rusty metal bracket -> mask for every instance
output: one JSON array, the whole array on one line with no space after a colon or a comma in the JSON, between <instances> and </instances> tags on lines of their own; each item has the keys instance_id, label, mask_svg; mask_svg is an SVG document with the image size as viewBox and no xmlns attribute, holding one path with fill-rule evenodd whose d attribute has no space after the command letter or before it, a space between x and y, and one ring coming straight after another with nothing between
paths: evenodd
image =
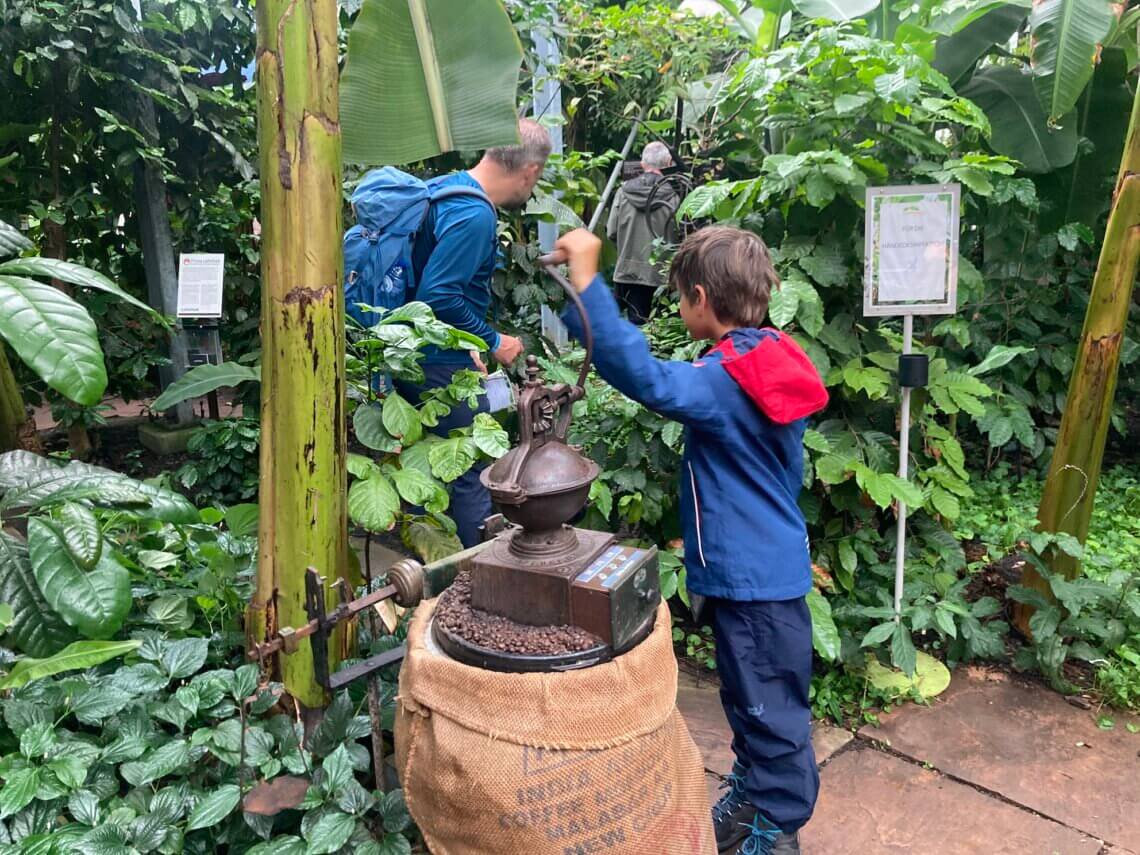
<instances>
[{"instance_id":1,"label":"rusty metal bracket","mask_svg":"<svg viewBox=\"0 0 1140 855\"><path fill-rule=\"evenodd\" d=\"M261 661L269 655L280 651L287 655L297 652L301 639L309 638L313 657L315 679L324 688L334 690L401 659L403 655L402 647L372 657L334 674L329 673L328 643L330 635L338 624L351 619L384 600L393 599L402 607L412 607L422 599L424 591L424 569L418 562L408 559L393 565L388 572L389 584L360 598L351 599L348 584L339 578L332 586L339 602L330 613L326 607L326 580L314 567L307 568L305 580L305 609L310 621L299 628L283 627L272 637L254 646L248 653L248 658Z\"/></svg>"}]
</instances>

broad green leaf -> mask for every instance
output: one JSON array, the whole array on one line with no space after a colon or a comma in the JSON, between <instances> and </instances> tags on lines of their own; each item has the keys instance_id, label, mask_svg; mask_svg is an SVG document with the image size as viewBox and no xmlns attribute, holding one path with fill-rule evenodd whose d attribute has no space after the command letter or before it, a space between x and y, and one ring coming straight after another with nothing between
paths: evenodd
<instances>
[{"instance_id":1,"label":"broad green leaf","mask_svg":"<svg viewBox=\"0 0 1140 855\"><path fill-rule=\"evenodd\" d=\"M891 662L909 678L915 676L916 662L916 652L910 632L905 624L899 623L892 637L891 652Z\"/></svg>"},{"instance_id":2,"label":"broad green leaf","mask_svg":"<svg viewBox=\"0 0 1140 855\"><path fill-rule=\"evenodd\" d=\"M125 641L81 641L72 643L53 656L41 659L26 658L19 660L7 675L0 680L0 690L15 688L41 678L69 671L90 668L138 649L142 643L137 640Z\"/></svg>"},{"instance_id":3,"label":"broad green leaf","mask_svg":"<svg viewBox=\"0 0 1140 855\"><path fill-rule=\"evenodd\" d=\"M33 517L28 522L28 549L34 577L46 601L69 624L89 638L96 639L109 638L121 627L131 604L130 578L128 572L109 551L104 553L93 570L85 571L75 562L66 548L58 531L41 519Z\"/></svg>"},{"instance_id":4,"label":"broad green leaf","mask_svg":"<svg viewBox=\"0 0 1140 855\"><path fill-rule=\"evenodd\" d=\"M141 309L149 315L157 317L158 313L144 302L134 297L103 275L89 268L70 262L45 257L32 257L11 260L0 264L0 276L6 275L33 276L59 280L79 287L106 292Z\"/></svg>"},{"instance_id":5,"label":"broad green leaf","mask_svg":"<svg viewBox=\"0 0 1140 855\"><path fill-rule=\"evenodd\" d=\"M465 473L475 464L477 457L476 447L470 437L458 436L431 445L428 455L433 474L448 484Z\"/></svg>"},{"instance_id":6,"label":"broad green leaf","mask_svg":"<svg viewBox=\"0 0 1140 855\"><path fill-rule=\"evenodd\" d=\"M585 224L571 208L553 195L536 188L533 195L524 212L528 216L532 216L545 221L554 223L560 227L566 229L584 228Z\"/></svg>"},{"instance_id":7,"label":"broad green leaf","mask_svg":"<svg viewBox=\"0 0 1140 855\"><path fill-rule=\"evenodd\" d=\"M412 445L422 437L422 426L419 415L414 407L396 392L392 392L384 400L382 408L382 422L385 428L390 435L399 439L402 445Z\"/></svg>"},{"instance_id":8,"label":"broad green leaf","mask_svg":"<svg viewBox=\"0 0 1140 855\"><path fill-rule=\"evenodd\" d=\"M998 45L1006 44L1026 18L1027 8L1014 3L1004 4L991 4L985 15L969 21L964 27L937 39L935 57L932 65L953 83L957 83L971 71L980 58Z\"/></svg>"},{"instance_id":9,"label":"broad green leaf","mask_svg":"<svg viewBox=\"0 0 1140 855\"><path fill-rule=\"evenodd\" d=\"M936 486L931 490L931 502L937 512L944 517L950 520L954 520L958 518L960 514L960 503L957 497L940 487Z\"/></svg>"},{"instance_id":10,"label":"broad green leaf","mask_svg":"<svg viewBox=\"0 0 1140 855\"><path fill-rule=\"evenodd\" d=\"M22 756L27 759L31 760L45 756L57 741L53 723L48 721L35 723L21 734L19 742L19 749Z\"/></svg>"},{"instance_id":11,"label":"broad green leaf","mask_svg":"<svg viewBox=\"0 0 1140 855\"><path fill-rule=\"evenodd\" d=\"M119 712L134 700L135 696L112 685L100 683L92 686L77 695L73 702L71 711L81 723L92 725L100 724L107 718Z\"/></svg>"},{"instance_id":12,"label":"broad green leaf","mask_svg":"<svg viewBox=\"0 0 1140 855\"><path fill-rule=\"evenodd\" d=\"M662 429L662 440L672 449L677 451L684 432L684 427L681 423L670 421Z\"/></svg>"},{"instance_id":13,"label":"broad green leaf","mask_svg":"<svg viewBox=\"0 0 1140 855\"><path fill-rule=\"evenodd\" d=\"M185 497L168 489L143 483L108 469L72 460L67 466L47 468L32 473L24 480L8 489L0 503L0 511L16 508L35 508L77 498L91 499L95 504L112 506L128 502L139 507L132 509L139 515L177 524L194 524L200 520L198 509Z\"/></svg>"},{"instance_id":14,"label":"broad green leaf","mask_svg":"<svg viewBox=\"0 0 1140 855\"><path fill-rule=\"evenodd\" d=\"M480 413L475 416L473 424L472 439L480 451L492 458L497 459L506 454L510 449L510 443L508 434L494 417L486 413Z\"/></svg>"},{"instance_id":15,"label":"broad green leaf","mask_svg":"<svg viewBox=\"0 0 1140 855\"><path fill-rule=\"evenodd\" d=\"M212 827L230 814L237 806L241 797L240 787L230 784L221 786L209 793L196 804L188 819L187 831Z\"/></svg>"},{"instance_id":16,"label":"broad green leaf","mask_svg":"<svg viewBox=\"0 0 1140 855\"><path fill-rule=\"evenodd\" d=\"M405 164L451 151L472 151L517 143L516 95L523 50L501 0L366 0L348 37L347 59L341 82L341 115L345 161L360 164Z\"/></svg>"},{"instance_id":17,"label":"broad green leaf","mask_svg":"<svg viewBox=\"0 0 1140 855\"><path fill-rule=\"evenodd\" d=\"M979 376L1007 365L1020 355L1034 352L1034 348L1019 346L994 345L983 361L977 365L966 370L972 376Z\"/></svg>"},{"instance_id":18,"label":"broad green leaf","mask_svg":"<svg viewBox=\"0 0 1140 855\"><path fill-rule=\"evenodd\" d=\"M445 488L435 479L419 470L413 468L393 471L390 478L402 498L411 505L425 508L430 511L440 513L446 511L449 504L449 496Z\"/></svg>"},{"instance_id":19,"label":"broad green leaf","mask_svg":"<svg viewBox=\"0 0 1140 855\"><path fill-rule=\"evenodd\" d=\"M463 547L457 536L427 523L416 521L405 527L402 533L402 538L406 546L414 551L427 564L447 557L461 551Z\"/></svg>"},{"instance_id":20,"label":"broad green leaf","mask_svg":"<svg viewBox=\"0 0 1140 855\"><path fill-rule=\"evenodd\" d=\"M41 771L37 768L24 768L13 772L7 776L3 787L0 791L0 819L8 817L18 812L31 803L41 783Z\"/></svg>"},{"instance_id":21,"label":"broad green leaf","mask_svg":"<svg viewBox=\"0 0 1140 855\"><path fill-rule=\"evenodd\" d=\"M322 766L323 775L322 786L325 792L329 794L334 794L346 786L353 778L353 766L352 759L343 743L326 758Z\"/></svg>"},{"instance_id":22,"label":"broad green leaf","mask_svg":"<svg viewBox=\"0 0 1140 855\"><path fill-rule=\"evenodd\" d=\"M16 254L27 249L32 248L32 244L19 230L0 219L0 258Z\"/></svg>"},{"instance_id":23,"label":"broad green leaf","mask_svg":"<svg viewBox=\"0 0 1140 855\"><path fill-rule=\"evenodd\" d=\"M348 492L348 513L354 523L374 532L383 532L392 529L401 507L400 498L392 484L386 476L377 472L372 477L354 482Z\"/></svg>"},{"instance_id":24,"label":"broad green leaf","mask_svg":"<svg viewBox=\"0 0 1140 855\"><path fill-rule=\"evenodd\" d=\"M367 447L377 451L392 453L398 453L401 449L401 442L390 434L384 426L382 407L374 405L361 405L355 411L353 417L353 428L357 439Z\"/></svg>"},{"instance_id":25,"label":"broad green leaf","mask_svg":"<svg viewBox=\"0 0 1140 855\"><path fill-rule=\"evenodd\" d=\"M356 822L355 817L336 811L332 811L322 816L308 831L306 838L309 843L307 850L307 855L327 855L338 851L347 843L355 828Z\"/></svg>"},{"instance_id":26,"label":"broad green leaf","mask_svg":"<svg viewBox=\"0 0 1140 855\"><path fill-rule=\"evenodd\" d=\"M612 512L613 502L613 496L610 487L604 482L600 480L595 480L590 489L589 500L603 516L607 521L610 517Z\"/></svg>"},{"instance_id":27,"label":"broad green leaf","mask_svg":"<svg viewBox=\"0 0 1140 855\"><path fill-rule=\"evenodd\" d=\"M270 841L258 844L247 851L246 855L306 855L307 847L304 840L292 835L280 835L275 837Z\"/></svg>"},{"instance_id":28,"label":"broad green leaf","mask_svg":"<svg viewBox=\"0 0 1140 855\"><path fill-rule=\"evenodd\" d=\"M1034 3L1029 19L1030 23L1031 66L1037 94L1051 121L1057 121L1073 109L1093 74L1103 40L1109 34L1116 17L1109 0L1039 0Z\"/></svg>"},{"instance_id":29,"label":"broad green leaf","mask_svg":"<svg viewBox=\"0 0 1140 855\"><path fill-rule=\"evenodd\" d=\"M20 358L53 389L81 406L92 406L99 402L106 388L107 376L95 324L82 306L53 286L18 276L0 275L0 304L5 308L0 314L0 335Z\"/></svg>"},{"instance_id":30,"label":"broad green leaf","mask_svg":"<svg viewBox=\"0 0 1140 855\"><path fill-rule=\"evenodd\" d=\"M121 764L120 773L127 782L134 786L142 786L171 774L190 761L190 746L184 739L177 739L165 744L138 761Z\"/></svg>"},{"instance_id":31,"label":"broad green leaf","mask_svg":"<svg viewBox=\"0 0 1140 855\"><path fill-rule=\"evenodd\" d=\"M13 621L7 628L4 644L29 656L44 658L60 651L75 638L75 632L45 600L36 582L28 556L26 544L6 532L0 531L0 601L10 606L13 612Z\"/></svg>"},{"instance_id":32,"label":"broad green leaf","mask_svg":"<svg viewBox=\"0 0 1140 855\"><path fill-rule=\"evenodd\" d=\"M12 606L7 603L0 602L0 633L6 631L13 623L15 619L15 614Z\"/></svg>"},{"instance_id":33,"label":"broad green leaf","mask_svg":"<svg viewBox=\"0 0 1140 855\"><path fill-rule=\"evenodd\" d=\"M9 490L21 484L42 474L56 471L61 468L55 461L37 454L23 450L17 450L0 454L0 492Z\"/></svg>"},{"instance_id":34,"label":"broad green leaf","mask_svg":"<svg viewBox=\"0 0 1140 855\"><path fill-rule=\"evenodd\" d=\"M204 666L208 653L208 639L202 638L190 638L163 642L158 660L171 680L183 679L197 673Z\"/></svg>"},{"instance_id":35,"label":"broad green leaf","mask_svg":"<svg viewBox=\"0 0 1140 855\"><path fill-rule=\"evenodd\" d=\"M1014 68L1007 66L991 66L976 74L961 91L962 95L970 99L985 112L990 121L992 133L990 142L994 151L1020 161L1028 172L1045 173L1066 166L1074 160L1077 150L1076 120L1068 115L1060 121L1060 127L1054 130L1048 126L1045 113L1037 99L1031 78Z\"/></svg>"},{"instance_id":36,"label":"broad green leaf","mask_svg":"<svg viewBox=\"0 0 1140 855\"><path fill-rule=\"evenodd\" d=\"M93 569L101 554L102 536L98 521L89 507L68 501L60 510L60 529L67 547L75 561L84 569L89 570Z\"/></svg>"},{"instance_id":37,"label":"broad green leaf","mask_svg":"<svg viewBox=\"0 0 1140 855\"><path fill-rule=\"evenodd\" d=\"M259 519L259 506L254 503L245 503L230 506L226 509L224 519L229 530L235 537L253 537L257 535Z\"/></svg>"},{"instance_id":38,"label":"broad green leaf","mask_svg":"<svg viewBox=\"0 0 1140 855\"><path fill-rule=\"evenodd\" d=\"M872 628L864 637L861 642L861 647L873 647L882 643L893 636L897 624L892 620L878 624Z\"/></svg>"},{"instance_id":39,"label":"broad green leaf","mask_svg":"<svg viewBox=\"0 0 1140 855\"><path fill-rule=\"evenodd\" d=\"M353 453L349 453L346 459L347 469L350 474L358 478L367 478L374 473L380 471L378 465L372 460L364 455Z\"/></svg>"},{"instance_id":40,"label":"broad green leaf","mask_svg":"<svg viewBox=\"0 0 1140 855\"><path fill-rule=\"evenodd\" d=\"M833 618L830 602L814 588L807 595L806 600L811 614L812 624L812 640L814 649L825 660L834 662L838 659L840 651L840 640L839 633Z\"/></svg>"},{"instance_id":41,"label":"broad green leaf","mask_svg":"<svg viewBox=\"0 0 1140 855\"><path fill-rule=\"evenodd\" d=\"M837 22L852 20L868 14L879 7L879 0L792 0L793 6L803 15L810 18L823 18Z\"/></svg>"},{"instance_id":42,"label":"broad green leaf","mask_svg":"<svg viewBox=\"0 0 1140 855\"><path fill-rule=\"evenodd\" d=\"M68 810L76 821L85 825L93 826L97 824L101 813L98 796L88 790L81 790L71 794L68 800Z\"/></svg>"},{"instance_id":43,"label":"broad green leaf","mask_svg":"<svg viewBox=\"0 0 1140 855\"><path fill-rule=\"evenodd\" d=\"M149 603L147 607L147 616L157 627L169 630L185 631L194 623L189 611L189 601L185 595L179 594L174 594L157 598Z\"/></svg>"},{"instance_id":44,"label":"broad green leaf","mask_svg":"<svg viewBox=\"0 0 1140 855\"><path fill-rule=\"evenodd\" d=\"M217 365L211 364L201 365L191 369L167 387L152 405L152 409L157 412L165 410L185 401L203 396L221 388L236 387L245 382L260 382L260 366L251 367L232 362L223 362Z\"/></svg>"},{"instance_id":45,"label":"broad green leaf","mask_svg":"<svg viewBox=\"0 0 1140 855\"><path fill-rule=\"evenodd\" d=\"M403 834L388 832L380 841L376 855L411 855L412 851L410 842Z\"/></svg>"},{"instance_id":46,"label":"broad green leaf","mask_svg":"<svg viewBox=\"0 0 1140 855\"><path fill-rule=\"evenodd\" d=\"M137 557L138 563L144 568L150 570L161 570L176 566L179 560L178 556L170 552L159 550L139 550Z\"/></svg>"}]
</instances>

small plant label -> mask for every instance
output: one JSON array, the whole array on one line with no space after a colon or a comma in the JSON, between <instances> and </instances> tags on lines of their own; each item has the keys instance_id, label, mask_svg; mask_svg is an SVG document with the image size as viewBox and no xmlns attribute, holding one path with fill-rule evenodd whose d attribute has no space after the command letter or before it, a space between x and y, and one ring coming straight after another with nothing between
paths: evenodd
<instances>
[{"instance_id":1,"label":"small plant label","mask_svg":"<svg viewBox=\"0 0 1140 855\"><path fill-rule=\"evenodd\" d=\"M864 316L953 314L956 310L957 290L960 188L958 184L868 188L866 199Z\"/></svg>"}]
</instances>

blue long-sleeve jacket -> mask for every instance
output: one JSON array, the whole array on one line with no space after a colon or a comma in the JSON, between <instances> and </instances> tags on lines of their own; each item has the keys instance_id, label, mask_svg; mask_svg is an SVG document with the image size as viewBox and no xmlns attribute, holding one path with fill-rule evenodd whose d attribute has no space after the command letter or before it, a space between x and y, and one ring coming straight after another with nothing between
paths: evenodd
<instances>
[{"instance_id":1,"label":"blue long-sleeve jacket","mask_svg":"<svg viewBox=\"0 0 1140 855\"><path fill-rule=\"evenodd\" d=\"M499 345L499 335L486 320L491 300L491 281L496 265L497 233L496 215L492 206L482 199L466 196L444 199L433 205L413 251L414 266L417 273L415 297L431 307L437 318L459 329L482 338L493 352ZM446 364L469 365L471 359L465 351L441 350L434 347L425 348L425 364ZM432 188L454 184L463 184L478 188L479 184L464 171L427 182Z\"/></svg>"},{"instance_id":2,"label":"blue long-sleeve jacket","mask_svg":"<svg viewBox=\"0 0 1140 855\"><path fill-rule=\"evenodd\" d=\"M743 601L796 599L811 590L811 569L805 521L797 503L803 475L803 436L807 416L826 406L827 392L814 366L790 337L775 330L737 329L695 363L654 359L642 332L621 317L612 295L600 276L581 295L592 326L595 343L593 361L601 377L630 398L685 426L685 445L680 476L681 515L688 589L700 595ZM581 324L572 306L562 315L574 336L581 338Z\"/></svg>"}]
</instances>

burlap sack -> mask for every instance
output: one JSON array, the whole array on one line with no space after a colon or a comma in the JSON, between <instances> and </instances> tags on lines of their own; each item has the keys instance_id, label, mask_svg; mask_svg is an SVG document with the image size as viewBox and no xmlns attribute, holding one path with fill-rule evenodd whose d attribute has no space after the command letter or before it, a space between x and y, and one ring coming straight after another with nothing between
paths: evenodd
<instances>
[{"instance_id":1,"label":"burlap sack","mask_svg":"<svg viewBox=\"0 0 1140 855\"><path fill-rule=\"evenodd\" d=\"M651 636L632 651L607 664L559 674L501 674L464 665L445 656L426 632L436 601L419 605L408 636L408 651L402 667L395 725L396 759L408 806L433 855L713 855L716 851L701 757L675 705L677 678L668 608L662 604Z\"/></svg>"}]
</instances>

